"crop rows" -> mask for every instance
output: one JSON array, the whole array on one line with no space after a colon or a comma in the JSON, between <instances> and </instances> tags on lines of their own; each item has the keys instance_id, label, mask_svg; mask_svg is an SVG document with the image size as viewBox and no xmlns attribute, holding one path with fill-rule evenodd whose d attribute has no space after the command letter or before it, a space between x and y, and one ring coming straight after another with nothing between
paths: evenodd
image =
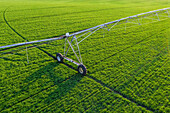
<instances>
[{"instance_id":1,"label":"crop rows","mask_svg":"<svg viewBox=\"0 0 170 113\"><path fill-rule=\"evenodd\" d=\"M169 112L169 94L168 90L169 76L169 61L168 48L166 31L169 27L169 20L161 21L146 25L133 27L126 30L122 29L109 32L105 31L105 36L103 39L103 31L96 33L80 44L81 51L83 60L88 69L87 77L80 75L75 71L62 64L59 64L50 57L45 52L47 52L54 56L58 52L63 52L63 46L64 40L51 42L50 44L46 44L37 48L28 49L29 61L29 65L26 60L26 51L19 52L15 55L0 59L0 62L4 65L0 65L1 74L0 77L0 98L0 111L5 112L88 112ZM150 10L151 8L146 6L146 7L137 11L131 11L133 8L127 8L124 6L112 8L114 7L112 5L107 8L106 6L101 8L100 6L90 7L90 5L85 6L71 5L66 8L62 5L54 6L47 7L47 8L35 6L29 9L22 7L15 8L11 7L3 15L5 8L1 13L0 25L2 26L0 35L1 45L11 44L13 43L26 41L22 37L30 41L60 35L69 32L81 30L90 27L106 22L110 20L117 19ZM75 58L71 52L68 56L73 59ZM104 14L107 16L101 18L97 15ZM16 32L23 36L21 37L16 34ZM12 30L8 27L10 26L14 29ZM79 11L76 10L82 7ZM125 13L130 11L132 13ZM18 10L20 8L23 10ZM118 15L114 17L113 15Z\"/></svg>"},{"instance_id":2,"label":"crop rows","mask_svg":"<svg viewBox=\"0 0 170 113\"><path fill-rule=\"evenodd\" d=\"M83 7L77 11L77 7L71 8L62 8L62 12L60 12L56 10L61 10L61 8L57 9L58 8L52 9L47 9L34 11L27 11L26 14L22 11L13 12L9 12L12 10L9 8L6 13L7 19L12 26L15 26L16 31L18 31L22 34L29 40L35 40L50 37L61 35L67 33L65 32L70 32L77 31L91 27L111 21L118 19L120 19L123 15L123 17L130 16L134 14L136 14L139 12L131 12L131 15L125 12L124 8L120 7L114 7L116 8L111 7L107 8L106 7L98 9L100 7L96 7L90 8L88 11L87 8L89 6ZM104 13L107 16L103 18L99 18L98 14L99 15ZM10 20L15 18L19 19L16 21L12 21ZM115 14L117 13L113 11L116 9L119 14ZM24 21L21 17L25 17ZM146 9L142 11L147 11L147 9ZM47 15L47 12L51 13ZM108 9L106 10L101 10L103 9ZM38 17L36 18L31 18L33 17ZM128 12L130 9L126 11ZM78 14L75 12L79 12ZM41 11L41 13L38 12ZM47 20L51 19L50 20L50 21Z\"/></svg>"},{"instance_id":3,"label":"crop rows","mask_svg":"<svg viewBox=\"0 0 170 113\"><path fill-rule=\"evenodd\" d=\"M83 111L87 110L92 112L94 108L99 108L95 110L97 112L107 110L113 110L112 106L113 108L115 105L115 110L120 106L125 106L127 107L122 107L122 112L126 109L132 109L136 111L146 111L145 109L141 107L137 107L134 103L132 103L127 100L116 94L115 94L108 89L102 87L97 83L92 80L87 78L88 77L80 77L76 76L65 82L57 86L57 85L47 90L45 90L37 95L33 96L28 99L23 101L23 102L16 104L16 106L10 108L5 110L6 111L12 110L13 111L17 110L18 111L22 112L26 111L29 112L37 110L42 112L53 111L66 111L70 112ZM110 107L105 104L104 101L108 102L109 105L110 103ZM102 97L105 96L105 99L102 100L101 97ZM24 109L20 108L22 106ZM70 86L68 89L68 85ZM91 110L89 109L87 108L91 108ZM88 105L90 104L91 106ZM42 107L44 106L45 108ZM101 107L96 107L99 106Z\"/></svg>"},{"instance_id":4,"label":"crop rows","mask_svg":"<svg viewBox=\"0 0 170 113\"><path fill-rule=\"evenodd\" d=\"M148 87L147 85L142 87L136 85L135 83L136 83L140 83L140 82L135 80L137 75L137 78L141 78L139 80L146 81L148 78L150 81L150 76L149 74L156 71L158 69L168 60L168 55L166 50L167 46L163 44L162 43L161 41L155 45L154 49L152 48L154 47L149 44L156 44L153 42L158 40L151 40L145 44L141 44L142 46L139 45L138 48L135 46L127 51L119 53L119 54L114 57L112 57L101 63L91 68L91 71L93 68L98 71L95 72L91 75L100 80L111 87L116 88L116 91L122 92L122 93L130 98L133 97L135 98L134 100L138 100L137 98L139 93L141 93L140 88L144 89L144 87ZM153 108L156 112L157 110L161 112L163 112L160 110L166 110L164 109L166 108L159 110L155 107L158 106L167 106L168 104L169 103L164 103L164 105L160 104L160 102L157 102L157 99L154 99L155 106L154 105L149 108ZM140 97L139 101L141 102L141 98L144 97L142 98L151 97L148 95L144 95L144 93L140 94L144 96ZM148 101L144 101L143 104L149 106L152 104L148 104ZM128 85L131 85L132 83L136 88L132 87L129 88ZM165 73L164 75L168 76L167 72L169 71L165 69ZM135 92L137 88L138 90L138 94L136 94L132 91L134 90ZM142 80L142 76L149 76L149 77L144 78L144 80ZM153 88L161 87L162 85L160 84L156 84L159 86ZM127 87L123 91L122 87ZM168 85L168 82L163 82L167 85ZM163 96L165 97L164 99L166 100L167 96ZM155 92L149 93L149 91L147 93L151 94ZM134 84L132 81L136 81ZM169 87L165 86L163 87L167 88ZM144 55L144 52L141 51L146 51ZM163 37L159 37L161 38L160 41ZM169 110L167 109L166 109L167 112ZM146 82L146 84L148 83L150 82ZM132 92L129 94L127 93ZM159 80L159 78L156 79ZM144 83L141 84L145 84L145 82ZM167 95L167 93L164 94ZM156 95L155 98L157 98ZM127 83L125 82L128 81ZM146 94L147 90L145 93Z\"/></svg>"}]
</instances>

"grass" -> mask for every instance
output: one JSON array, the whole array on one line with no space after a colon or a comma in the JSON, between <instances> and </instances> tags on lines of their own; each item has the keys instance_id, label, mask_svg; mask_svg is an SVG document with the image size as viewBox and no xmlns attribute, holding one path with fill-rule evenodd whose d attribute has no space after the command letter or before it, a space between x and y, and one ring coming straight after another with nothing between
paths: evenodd
<instances>
[{"instance_id":1,"label":"grass","mask_svg":"<svg viewBox=\"0 0 170 113\"><path fill-rule=\"evenodd\" d=\"M57 52L63 52L63 46L64 40L56 41L34 48L28 48L29 64L27 61L25 47L22 51L16 52L12 55L1 55L0 60L0 108L0 112L137 112L170 112L169 103L169 64L169 24L170 20L154 21L154 23L129 28L125 31L124 29L113 30L109 32L105 31L105 36L103 39L103 30L93 35L80 44L83 61L88 70L87 76L82 76L77 73L75 66L68 62L65 64L58 64L49 54L54 57ZM37 1L17 0L13 1L7 0L0 0L0 46L22 42L44 39L62 35L68 32L73 32L81 30L111 21L133 15L161 8L169 7L170 2L166 0L110 0L86 1L78 0L74 1L70 0L61 1L63 0ZM71 52L68 56L75 59ZM72 65L73 69L69 68L68 65Z\"/></svg>"}]
</instances>

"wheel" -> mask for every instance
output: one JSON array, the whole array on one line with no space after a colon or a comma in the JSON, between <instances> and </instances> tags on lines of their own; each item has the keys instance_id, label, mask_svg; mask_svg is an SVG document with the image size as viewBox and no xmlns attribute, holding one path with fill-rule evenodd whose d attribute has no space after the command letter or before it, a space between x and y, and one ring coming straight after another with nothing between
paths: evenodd
<instances>
[{"instance_id":1,"label":"wheel","mask_svg":"<svg viewBox=\"0 0 170 113\"><path fill-rule=\"evenodd\" d=\"M64 59L61 53L57 53L56 55L57 61L61 63L62 61L63 63L63 59Z\"/></svg>"},{"instance_id":2,"label":"wheel","mask_svg":"<svg viewBox=\"0 0 170 113\"><path fill-rule=\"evenodd\" d=\"M86 67L82 64L81 63L78 67L78 72L83 75L86 75L87 71Z\"/></svg>"}]
</instances>

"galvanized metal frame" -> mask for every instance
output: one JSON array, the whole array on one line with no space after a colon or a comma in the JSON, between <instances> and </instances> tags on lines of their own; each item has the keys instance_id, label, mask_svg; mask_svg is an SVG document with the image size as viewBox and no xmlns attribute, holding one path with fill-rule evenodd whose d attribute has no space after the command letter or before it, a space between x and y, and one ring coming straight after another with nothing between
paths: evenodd
<instances>
[{"instance_id":1,"label":"galvanized metal frame","mask_svg":"<svg viewBox=\"0 0 170 113\"><path fill-rule=\"evenodd\" d=\"M64 54L64 59L65 59L72 62L77 65L82 64L83 64L81 56L81 54L79 46L80 43L89 37L97 31L101 29L104 31L103 36L104 38L105 32L104 28L105 29L107 29L109 31L115 26L121 22L121 21L125 21L125 31L126 29L126 23L128 23L128 20L132 20L137 21L134 23L133 21L132 24L136 24L141 25L139 18L142 17L147 17L147 15L152 14L156 15L158 20L160 21L160 19L158 13L158 12L165 11L167 14L169 18L170 16L168 9L169 11L170 9L170 8L165 8L163 9L162 9L151 11L144 13L139 14L132 16L131 16L117 20L102 24L91 28L76 32L71 34L67 33L66 34L66 35L58 37L47 39L34 41L21 43L15 44L4 46L0 46L0 49L10 48L20 46L32 44L36 43L52 41L64 39L65 37ZM67 56L70 49L71 48L76 57L78 62L75 61L66 57ZM83 37L84 35L85 37L79 41L76 39L79 39ZM77 49L77 52L73 47L74 45ZM72 37L71 41L69 41L69 38ZM112 25L111 26L109 29L108 25ZM66 47L67 43L70 46ZM75 44L73 44L73 41L75 41ZM85 36L86 35L88 36Z\"/></svg>"},{"instance_id":2,"label":"galvanized metal frame","mask_svg":"<svg viewBox=\"0 0 170 113\"><path fill-rule=\"evenodd\" d=\"M110 24L116 23L121 21L126 20L130 18L134 18L142 16L149 14L155 13L156 11L156 13L160 11L166 11L169 16L167 17L170 17L170 15L168 11L169 9L170 11L170 8L165 8L163 9L162 9L151 11L144 13L139 14L132 16L131 16L117 20L103 24L97 26L87 29L74 33L67 36L67 37L71 37L75 35L81 34L87 32L88 32L95 29L100 27L104 27ZM21 43L13 44L12 45L0 46L0 49L8 48L13 47L27 45L41 42L50 41L60 40L66 37L64 36L59 36L61 37L56 37L47 39L34 41Z\"/></svg>"},{"instance_id":3,"label":"galvanized metal frame","mask_svg":"<svg viewBox=\"0 0 170 113\"><path fill-rule=\"evenodd\" d=\"M111 22L96 26L92 28L87 29L82 31L77 32L70 35L67 35L67 39L68 41L68 37L74 37L71 39L73 40L74 39L76 39L76 44L78 48L78 51L80 56L78 57L75 51L72 46L71 44L73 42L71 41L71 43L70 42L68 42L70 46L69 45L68 49L71 47L75 55L76 56L79 63L76 65L83 64L80 51L79 47L79 43L80 43L93 34L97 31L101 29L103 29L107 28L108 30L109 31L121 21L123 20L127 20L126 21L125 23L128 23L128 20L132 19L137 22L135 23L131 22L134 24L142 25L141 24L139 18L139 16L143 15L141 14L137 14L139 15L132 16L125 18L121 19ZM146 13L142 13L145 14L156 13L155 15L157 16L157 20L161 21L160 20L159 16L157 12L158 11L164 11L162 10L159 10L150 12ZM90 32L90 34L84 38L82 40L78 42L77 40L76 35L80 35L78 38L82 37L88 33ZM111 24L113 24L109 29L108 26L106 26ZM65 54L64 58L65 57L67 58L66 55L68 54ZM125 29L126 29L126 25L125 24ZM166 8L167 12L168 12L168 11ZM104 38L104 33L103 36ZM65 59L67 60L69 59Z\"/></svg>"}]
</instances>

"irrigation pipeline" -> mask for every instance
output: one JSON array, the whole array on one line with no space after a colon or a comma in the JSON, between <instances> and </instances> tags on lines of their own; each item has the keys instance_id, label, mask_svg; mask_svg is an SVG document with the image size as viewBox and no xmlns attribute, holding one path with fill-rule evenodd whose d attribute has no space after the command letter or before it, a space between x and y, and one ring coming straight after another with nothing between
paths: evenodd
<instances>
[{"instance_id":1,"label":"irrigation pipeline","mask_svg":"<svg viewBox=\"0 0 170 113\"><path fill-rule=\"evenodd\" d=\"M121 21L126 20L130 18L138 18L138 16L139 16L152 13L156 13L158 11L162 11L169 10L170 8L165 8L167 9L164 9L153 11L147 13L143 13L133 16L125 18L111 22L96 26L96 27L91 28L77 32L70 35L69 35L58 37L47 39L35 41L22 43L14 44L5 46L1 46L0 49L14 48L15 47L26 45L37 43L43 42L47 42L57 40L63 39L67 37L70 37L80 34L90 31L96 30L96 29L104 27L110 24L117 23ZM130 97L128 97L124 94L119 91L114 89L110 87L106 84L99 80L89 75L88 76L88 77L94 80L99 83L103 86L104 86L108 88L112 91L118 94L132 102L138 104L136 105L141 106L145 108L150 111L155 112L156 110L147 106L148 105L141 104L137 101ZM28 97L22 100L17 101L19 102L14 103L10 106L7 107L12 107L12 106L17 104L18 103L23 101L38 94L40 94L38 93L48 89L49 88L53 87L55 85L53 85L40 91L32 95L29 96L31 97ZM6 52L8 53L3 53L6 54L10 54L10 52ZM141 41L136 43L137 44L141 42L142 41L143 41L142 39ZM34 47L36 46L30 46L30 48ZM64 81L63 82L67 81L69 78ZM2 112L4 109L3 107ZM131 45L130 47L132 47ZM126 47L125 49L127 49Z\"/></svg>"},{"instance_id":2,"label":"irrigation pipeline","mask_svg":"<svg viewBox=\"0 0 170 113\"><path fill-rule=\"evenodd\" d=\"M20 43L9 45L4 46L0 46L0 50L1 49L0 51L2 51L6 50L6 48L11 48L21 46L28 45L36 43L45 42L59 40L69 37L71 37L84 33L93 31L97 29L97 30L100 29L107 27L109 25L114 24L116 24L111 27L111 28L117 24L118 23L122 21L128 21L128 19L133 19L141 17L145 17L147 15L152 14L156 14L158 17L158 13L162 11L166 11L168 15L169 18L170 16L170 15L168 11L169 9L170 11L170 8L163 8L165 9L160 9L152 11L151 11L144 13L138 14L133 16L125 17L127 18L122 18L118 20L113 21L106 23L90 28L80 31L70 34L67 34L62 36L46 39L41 40L26 42ZM158 19L159 21L159 16Z\"/></svg>"}]
</instances>

